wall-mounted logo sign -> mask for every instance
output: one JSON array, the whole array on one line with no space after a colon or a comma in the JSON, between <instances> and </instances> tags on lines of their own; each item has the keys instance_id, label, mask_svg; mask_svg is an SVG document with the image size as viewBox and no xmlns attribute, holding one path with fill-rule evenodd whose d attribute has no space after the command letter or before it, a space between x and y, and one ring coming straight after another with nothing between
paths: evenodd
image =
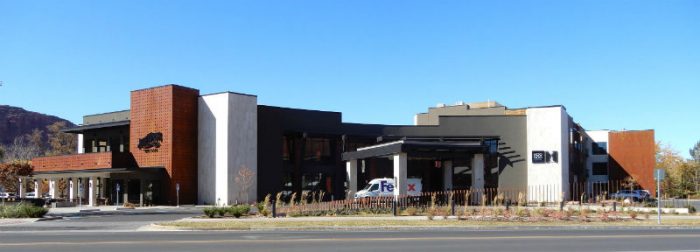
<instances>
[{"instance_id":1,"label":"wall-mounted logo sign","mask_svg":"<svg viewBox=\"0 0 700 252\"><path fill-rule=\"evenodd\" d=\"M163 140L163 136L161 132L151 132L144 137L139 139L138 148L143 151L148 153L153 152L157 152L160 147Z\"/></svg>"},{"instance_id":2,"label":"wall-mounted logo sign","mask_svg":"<svg viewBox=\"0 0 700 252\"><path fill-rule=\"evenodd\" d=\"M532 151L532 163L538 164L545 163L558 163L558 152L556 151L549 152L545 151Z\"/></svg>"}]
</instances>

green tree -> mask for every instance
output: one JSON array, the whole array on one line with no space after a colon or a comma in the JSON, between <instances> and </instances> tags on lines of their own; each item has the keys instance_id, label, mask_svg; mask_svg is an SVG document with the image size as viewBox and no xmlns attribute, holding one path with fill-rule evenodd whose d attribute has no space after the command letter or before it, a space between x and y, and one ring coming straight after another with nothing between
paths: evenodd
<instances>
[{"instance_id":1,"label":"green tree","mask_svg":"<svg viewBox=\"0 0 700 252\"><path fill-rule=\"evenodd\" d=\"M695 194L700 194L700 141L698 141L694 147L689 150L691 158L693 159L693 164L692 162L694 173Z\"/></svg>"},{"instance_id":2,"label":"green tree","mask_svg":"<svg viewBox=\"0 0 700 252\"><path fill-rule=\"evenodd\" d=\"M689 150L691 158L695 161L698 162L700 162L700 141L698 141L694 147Z\"/></svg>"},{"instance_id":3,"label":"green tree","mask_svg":"<svg viewBox=\"0 0 700 252\"><path fill-rule=\"evenodd\" d=\"M656 154L656 159L657 167L662 168L666 170L666 177L663 182L663 193L671 197L685 197L689 195L697 194L698 189L697 180L696 178L700 168L695 161L687 160L685 159L669 145L664 145L660 143L657 143Z\"/></svg>"}]
</instances>

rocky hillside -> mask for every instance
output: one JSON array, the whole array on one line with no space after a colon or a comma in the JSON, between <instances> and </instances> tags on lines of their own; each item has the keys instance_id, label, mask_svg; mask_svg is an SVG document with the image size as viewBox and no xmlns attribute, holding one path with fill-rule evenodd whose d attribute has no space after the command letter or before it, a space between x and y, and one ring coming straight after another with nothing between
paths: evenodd
<instances>
[{"instance_id":1,"label":"rocky hillside","mask_svg":"<svg viewBox=\"0 0 700 252\"><path fill-rule=\"evenodd\" d=\"M68 126L72 127L76 125L64 119L54 116L28 111L22 108L4 105L0 105L0 145L10 145L15 137L21 135L30 133L35 129L39 129L45 131L47 126L59 121L67 121Z\"/></svg>"}]
</instances>

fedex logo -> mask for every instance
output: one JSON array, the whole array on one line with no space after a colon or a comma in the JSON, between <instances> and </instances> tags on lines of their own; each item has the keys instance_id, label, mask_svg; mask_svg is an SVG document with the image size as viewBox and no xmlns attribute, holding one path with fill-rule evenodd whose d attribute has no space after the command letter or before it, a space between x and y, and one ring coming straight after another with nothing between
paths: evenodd
<instances>
[{"instance_id":1,"label":"fedex logo","mask_svg":"<svg viewBox=\"0 0 700 252\"><path fill-rule=\"evenodd\" d=\"M414 183L412 184L408 184L408 191L411 192L415 192L416 190L416 184Z\"/></svg>"},{"instance_id":2,"label":"fedex logo","mask_svg":"<svg viewBox=\"0 0 700 252\"><path fill-rule=\"evenodd\" d=\"M380 184L380 191L385 192L383 191L392 192L394 191L394 185L385 180L382 180Z\"/></svg>"}]
</instances>

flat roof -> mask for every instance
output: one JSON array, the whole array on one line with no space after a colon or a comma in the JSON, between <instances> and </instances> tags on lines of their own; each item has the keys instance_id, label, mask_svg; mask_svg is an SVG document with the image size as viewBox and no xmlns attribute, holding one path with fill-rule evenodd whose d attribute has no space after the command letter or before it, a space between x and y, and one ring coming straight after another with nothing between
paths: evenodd
<instances>
[{"instance_id":1,"label":"flat roof","mask_svg":"<svg viewBox=\"0 0 700 252\"><path fill-rule=\"evenodd\" d=\"M123 120L125 121L120 121L110 122L95 124L83 125L65 129L62 130L62 132L69 133L81 133L87 130L90 130L107 128L123 126L127 126L131 124L129 120Z\"/></svg>"}]
</instances>

